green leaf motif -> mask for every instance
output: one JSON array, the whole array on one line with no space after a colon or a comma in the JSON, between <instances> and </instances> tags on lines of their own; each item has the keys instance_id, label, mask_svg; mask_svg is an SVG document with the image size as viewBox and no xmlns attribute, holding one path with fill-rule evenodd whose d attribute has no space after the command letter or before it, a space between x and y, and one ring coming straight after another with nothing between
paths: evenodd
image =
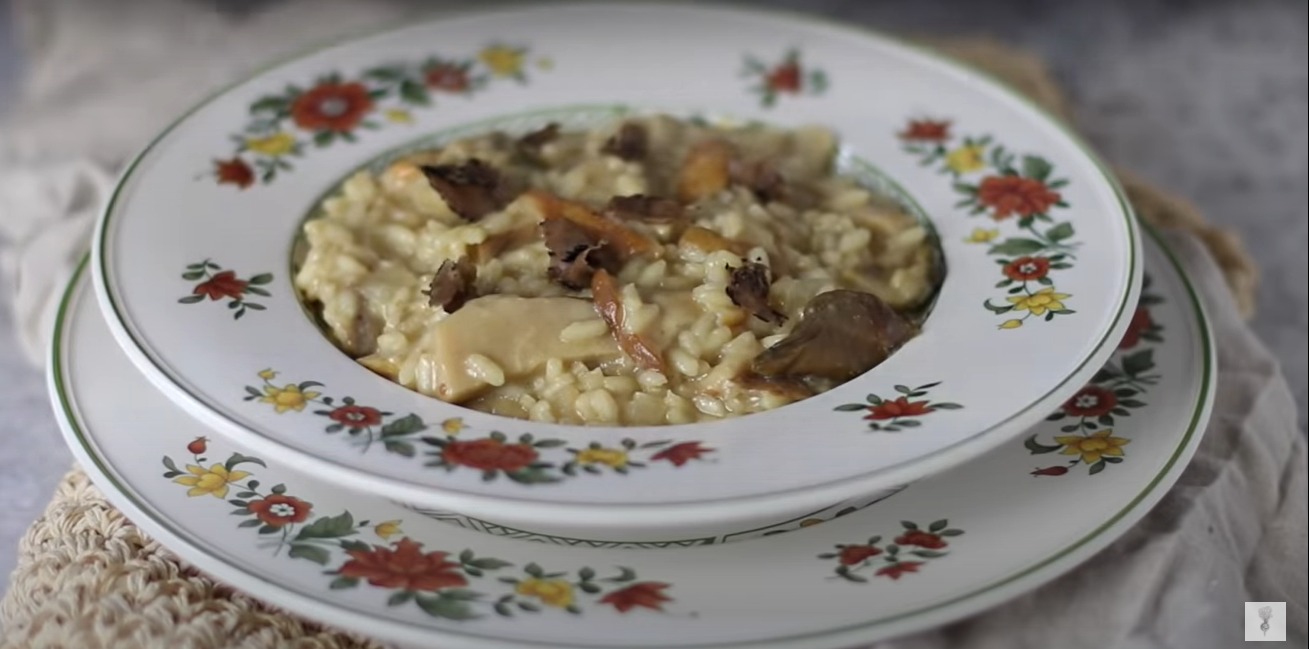
<instances>
[{"instance_id":1,"label":"green leaf motif","mask_svg":"<svg viewBox=\"0 0 1309 649\"><path fill-rule=\"evenodd\" d=\"M250 456L246 456L240 453L233 453L225 463L224 466L229 472L235 467L241 464L252 463L267 468L266 462L258 458Z\"/></svg>"},{"instance_id":2,"label":"green leaf motif","mask_svg":"<svg viewBox=\"0 0 1309 649\"><path fill-rule=\"evenodd\" d=\"M1033 454L1048 454L1059 450L1063 447L1060 445L1053 446L1041 444L1037 441L1037 435L1034 434L1025 440L1024 444L1025 448Z\"/></svg>"},{"instance_id":3,"label":"green leaf motif","mask_svg":"<svg viewBox=\"0 0 1309 649\"><path fill-rule=\"evenodd\" d=\"M352 588L356 587L360 581L357 578L351 577L340 576L336 578L329 584L329 588L333 590L338 590Z\"/></svg>"},{"instance_id":4,"label":"green leaf motif","mask_svg":"<svg viewBox=\"0 0 1309 649\"><path fill-rule=\"evenodd\" d=\"M427 427L421 418L413 413L390 422L383 426L380 433L384 437L394 437L408 435L426 430Z\"/></svg>"},{"instance_id":5,"label":"green leaf motif","mask_svg":"<svg viewBox=\"0 0 1309 649\"><path fill-rule=\"evenodd\" d=\"M331 517L323 517L316 519L313 523L301 528L296 537L296 540L336 538L351 535L355 533L354 519L350 513L346 511L339 515Z\"/></svg>"},{"instance_id":6,"label":"green leaf motif","mask_svg":"<svg viewBox=\"0 0 1309 649\"><path fill-rule=\"evenodd\" d=\"M1003 242L994 246L989 250L989 254L994 255L1000 255L1019 256L1030 255L1041 251L1045 249L1045 244L1038 240L1027 238L1009 238Z\"/></svg>"},{"instance_id":7,"label":"green leaf motif","mask_svg":"<svg viewBox=\"0 0 1309 649\"><path fill-rule=\"evenodd\" d=\"M330 559L330 554L327 549L317 546L304 543L292 543L288 551L288 557L300 559L305 559L321 565L326 565Z\"/></svg>"},{"instance_id":8,"label":"green leaf motif","mask_svg":"<svg viewBox=\"0 0 1309 649\"><path fill-rule=\"evenodd\" d=\"M1127 356L1122 359L1122 367L1123 371L1126 375L1134 377L1145 372L1154 369L1155 365L1153 358L1153 349L1148 349Z\"/></svg>"},{"instance_id":9,"label":"green leaf motif","mask_svg":"<svg viewBox=\"0 0 1309 649\"><path fill-rule=\"evenodd\" d=\"M1044 182L1048 177L1052 169L1052 165L1042 157L1031 155L1027 155L1023 157L1022 163L1023 175L1032 178L1039 180Z\"/></svg>"},{"instance_id":10,"label":"green leaf motif","mask_svg":"<svg viewBox=\"0 0 1309 649\"><path fill-rule=\"evenodd\" d=\"M1073 237L1075 233L1073 226L1068 222L1062 222L1049 229L1045 234L1045 237L1056 243Z\"/></svg>"}]
</instances>

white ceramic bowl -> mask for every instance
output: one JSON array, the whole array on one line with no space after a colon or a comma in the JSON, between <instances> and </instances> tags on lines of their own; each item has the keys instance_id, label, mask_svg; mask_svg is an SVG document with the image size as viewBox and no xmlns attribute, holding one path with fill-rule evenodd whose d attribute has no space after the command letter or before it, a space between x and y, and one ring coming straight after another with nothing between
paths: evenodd
<instances>
[{"instance_id":1,"label":"white ceramic bowl","mask_svg":"<svg viewBox=\"0 0 1309 649\"><path fill-rule=\"evenodd\" d=\"M1100 162L1068 131L1019 96L974 72L883 37L789 16L689 6L585 4L501 11L412 26L307 54L220 92L169 127L128 167L99 224L92 263L97 295L121 346L156 386L208 426L299 470L402 502L532 532L618 542L722 539L821 510L857 506L915 479L964 462L1027 429L1079 388L1112 353L1140 291L1140 243L1130 208ZM495 417L424 397L375 375L336 350L304 313L289 278L289 252L305 215L350 172L417 142L431 144L491 126L521 133L554 120L570 125L609 120L630 110L727 116L789 126L816 123L836 129L843 141L842 164L934 225L949 270L922 334L873 371L819 396L761 414L695 425L612 429L553 425ZM346 83L361 83L373 100L343 134L325 135L298 128L287 106L326 97ZM423 64L434 56L466 62L487 84L456 96L423 87ZM356 435L335 434L330 413L345 400L386 414ZM507 460L427 466L449 446ZM593 445L615 451L607 462L582 462L577 453ZM228 271L226 289L198 292L196 286ZM773 73L791 64L790 82ZM392 75L365 74L383 65ZM277 132L280 140L250 141Z\"/></svg>"}]
</instances>

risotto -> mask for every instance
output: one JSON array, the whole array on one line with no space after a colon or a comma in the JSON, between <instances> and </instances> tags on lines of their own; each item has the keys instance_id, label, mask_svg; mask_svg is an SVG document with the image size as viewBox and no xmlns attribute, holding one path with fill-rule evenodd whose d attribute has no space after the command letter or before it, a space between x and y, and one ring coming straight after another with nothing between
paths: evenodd
<instances>
[{"instance_id":1,"label":"risotto","mask_svg":"<svg viewBox=\"0 0 1309 649\"><path fill-rule=\"evenodd\" d=\"M294 282L339 347L365 367L415 391L482 411L545 422L603 425L683 424L767 410L822 392L871 369L917 333L917 315L933 295L941 271L926 229L890 201L835 172L836 137L824 128L727 127L653 116L629 119L596 130L566 131L555 125L518 137L496 131L404 157L377 174L359 171L304 226L304 252Z\"/></svg>"}]
</instances>

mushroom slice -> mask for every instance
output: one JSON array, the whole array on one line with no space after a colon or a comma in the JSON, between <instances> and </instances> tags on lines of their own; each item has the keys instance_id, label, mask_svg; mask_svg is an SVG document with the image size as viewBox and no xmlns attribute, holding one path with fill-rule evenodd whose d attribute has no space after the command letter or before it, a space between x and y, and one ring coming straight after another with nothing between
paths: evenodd
<instances>
[{"instance_id":1,"label":"mushroom slice","mask_svg":"<svg viewBox=\"0 0 1309 649\"><path fill-rule=\"evenodd\" d=\"M633 122L627 122L622 124L616 133L607 140L601 148L601 152L618 157L624 160L633 161L644 159L648 152L648 135L644 126Z\"/></svg>"},{"instance_id":2,"label":"mushroom slice","mask_svg":"<svg viewBox=\"0 0 1309 649\"><path fill-rule=\"evenodd\" d=\"M790 335L755 358L751 369L764 376L820 377L839 381L850 380L878 365L917 333L917 327L873 294L847 290L834 290L817 295L806 305L799 323Z\"/></svg>"},{"instance_id":3,"label":"mushroom slice","mask_svg":"<svg viewBox=\"0 0 1309 649\"><path fill-rule=\"evenodd\" d=\"M463 306L466 302L476 296L475 287L477 268L467 257L461 257L458 261L448 260L444 261L434 276L428 289L423 292L429 296L429 304L433 307L441 307L448 313L453 313Z\"/></svg>"},{"instance_id":4,"label":"mushroom slice","mask_svg":"<svg viewBox=\"0 0 1309 649\"><path fill-rule=\"evenodd\" d=\"M775 163L768 159L748 161L737 158L732 160L729 166L729 177L732 182L750 189L759 200L766 202L784 200L787 195L787 186Z\"/></svg>"},{"instance_id":5,"label":"mushroom slice","mask_svg":"<svg viewBox=\"0 0 1309 649\"><path fill-rule=\"evenodd\" d=\"M560 219L570 221L598 241L607 242L623 260L645 253L659 254L661 249L657 242L614 220L597 213L584 204L562 198L548 192L534 189L527 192L526 197L534 202L544 221Z\"/></svg>"},{"instance_id":6,"label":"mushroom slice","mask_svg":"<svg viewBox=\"0 0 1309 649\"><path fill-rule=\"evenodd\" d=\"M616 196L612 197L605 211L606 216L622 221L637 221L652 224L668 224L678 222L685 218L686 211L682 204L673 199L638 194L627 196Z\"/></svg>"},{"instance_id":7,"label":"mushroom slice","mask_svg":"<svg viewBox=\"0 0 1309 649\"><path fill-rule=\"evenodd\" d=\"M735 149L727 141L719 139L709 139L697 143L689 149L678 174L678 198L685 203L692 203L714 195L728 187L730 180L730 168Z\"/></svg>"},{"instance_id":8,"label":"mushroom slice","mask_svg":"<svg viewBox=\"0 0 1309 649\"><path fill-rule=\"evenodd\" d=\"M770 279L770 269L763 264L750 261L737 268L728 268L731 273L726 292L733 303L749 312L763 321L772 324L780 324L786 320L785 315L773 308L769 303Z\"/></svg>"},{"instance_id":9,"label":"mushroom slice","mask_svg":"<svg viewBox=\"0 0 1309 649\"><path fill-rule=\"evenodd\" d=\"M598 270L593 276L591 286L595 308L601 317L607 324L614 339L621 350L642 368L664 372L664 363L655 346L641 334L627 331L625 327L625 312L621 302L617 285L612 276L604 270Z\"/></svg>"},{"instance_id":10,"label":"mushroom slice","mask_svg":"<svg viewBox=\"0 0 1309 649\"><path fill-rule=\"evenodd\" d=\"M499 171L475 157L460 165L441 165L421 167L429 182L453 212L465 221L476 221L504 206Z\"/></svg>"}]
</instances>

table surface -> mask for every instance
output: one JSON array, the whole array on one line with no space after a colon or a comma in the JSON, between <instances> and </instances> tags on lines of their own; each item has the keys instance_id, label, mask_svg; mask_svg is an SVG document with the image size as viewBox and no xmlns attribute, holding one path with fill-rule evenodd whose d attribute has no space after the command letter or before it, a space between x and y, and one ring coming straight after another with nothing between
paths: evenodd
<instances>
[{"instance_id":1,"label":"table surface","mask_svg":"<svg viewBox=\"0 0 1309 649\"><path fill-rule=\"evenodd\" d=\"M833 0L775 0L756 4L808 9L897 33L950 35L990 34L1045 56L1077 107L1077 124L1106 159L1194 202L1213 221L1241 233L1263 270L1255 329L1282 360L1300 409L1300 427L1305 428L1307 344L1306 258L1309 158L1309 73L1306 62L1309 10L1301 1L1149 0L1081 0L1044 4L1015 0L981 3L945 0L894 0L875 3ZM46 503L59 478L71 463L49 410L43 376L27 365L16 345L8 312L0 312L0 535L0 591L14 563L18 538ZM15 52L7 0L0 0L0 112L15 93L21 64Z\"/></svg>"}]
</instances>

